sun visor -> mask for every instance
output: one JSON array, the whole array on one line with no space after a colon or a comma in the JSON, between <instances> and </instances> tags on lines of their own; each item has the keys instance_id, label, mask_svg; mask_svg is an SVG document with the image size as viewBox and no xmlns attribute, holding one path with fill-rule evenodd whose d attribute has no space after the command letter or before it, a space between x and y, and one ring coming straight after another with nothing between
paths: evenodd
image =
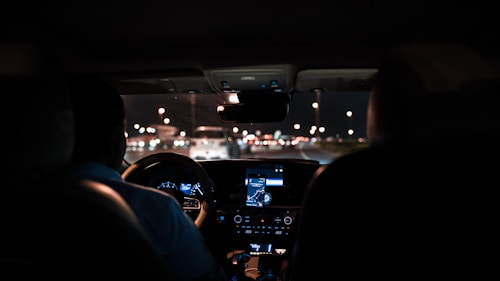
<instances>
[{"instance_id":1,"label":"sun visor","mask_svg":"<svg viewBox=\"0 0 500 281\"><path fill-rule=\"evenodd\" d=\"M213 90L201 72L195 71L187 71L179 73L149 73L142 75L137 75L132 77L124 75L125 76L106 77L106 80L116 87L122 94L153 94L170 93L174 94L183 93L208 93L213 92Z\"/></svg>"},{"instance_id":2,"label":"sun visor","mask_svg":"<svg viewBox=\"0 0 500 281\"><path fill-rule=\"evenodd\" d=\"M329 92L342 92L365 91L370 91L370 80L377 70L378 69L308 69L302 70L297 73L296 86L296 90L300 92L309 92L318 89Z\"/></svg>"}]
</instances>

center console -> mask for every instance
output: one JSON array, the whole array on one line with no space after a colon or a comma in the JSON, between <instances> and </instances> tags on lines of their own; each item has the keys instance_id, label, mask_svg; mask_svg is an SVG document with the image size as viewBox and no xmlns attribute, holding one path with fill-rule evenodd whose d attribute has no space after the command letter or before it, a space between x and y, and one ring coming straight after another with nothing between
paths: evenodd
<instances>
[{"instance_id":1,"label":"center console","mask_svg":"<svg viewBox=\"0 0 500 281\"><path fill-rule=\"evenodd\" d=\"M308 181L318 167L318 163L312 162L275 159L250 159L242 161L228 161L224 163L212 161L202 162L204 168L208 171L216 186L216 197L218 201L214 220L211 220L209 239L212 250L228 264L227 272L230 280L279 280L290 257L295 237L301 204Z\"/></svg>"},{"instance_id":2,"label":"center console","mask_svg":"<svg viewBox=\"0 0 500 281\"><path fill-rule=\"evenodd\" d=\"M284 183L284 165L271 165L265 166L261 165L256 167L249 167L245 169L245 176L244 183L239 186L239 191L232 194L232 204L227 204L217 211L217 223L222 227L229 238L226 242L230 241L233 248L228 256L236 254L236 261L234 265L245 272L245 276L260 280L274 280L280 272L282 265L286 260L292 246L299 209L299 205L288 205L291 200L291 188ZM242 260L242 256L248 257Z\"/></svg>"},{"instance_id":3,"label":"center console","mask_svg":"<svg viewBox=\"0 0 500 281\"><path fill-rule=\"evenodd\" d=\"M291 207L268 207L264 208L246 207L233 207L219 213L219 223L226 225L226 231L231 233L231 240L234 250L228 253L228 258L231 259L234 274L241 277L233 277L232 279L241 280L243 276L249 280L269 281L278 280L287 261L291 250L298 209Z\"/></svg>"}]
</instances>

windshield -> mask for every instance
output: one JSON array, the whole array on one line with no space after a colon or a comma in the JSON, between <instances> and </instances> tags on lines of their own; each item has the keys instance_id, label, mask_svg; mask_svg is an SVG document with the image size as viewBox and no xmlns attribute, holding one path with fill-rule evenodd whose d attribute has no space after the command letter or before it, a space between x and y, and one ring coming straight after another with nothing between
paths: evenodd
<instances>
[{"instance_id":1,"label":"windshield","mask_svg":"<svg viewBox=\"0 0 500 281\"><path fill-rule=\"evenodd\" d=\"M192 156L198 160L210 159L269 158L293 158L311 160L317 160L324 165L340 155L366 145L366 111L369 92L303 92L293 93L288 115L282 122L237 124L220 122L216 109L218 104L224 103L224 96L216 94L155 94L123 95L127 117L127 149L125 160L132 163L149 154L165 151L172 151ZM212 137L223 138L222 142L198 141L203 137ZM201 126L212 127L208 130L199 130Z\"/></svg>"}]
</instances>

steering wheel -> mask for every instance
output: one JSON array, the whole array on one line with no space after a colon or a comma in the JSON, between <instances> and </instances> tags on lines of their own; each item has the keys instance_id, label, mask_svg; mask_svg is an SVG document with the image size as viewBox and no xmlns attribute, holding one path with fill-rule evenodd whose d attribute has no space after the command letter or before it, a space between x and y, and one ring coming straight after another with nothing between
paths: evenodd
<instances>
[{"instance_id":1,"label":"steering wheel","mask_svg":"<svg viewBox=\"0 0 500 281\"><path fill-rule=\"evenodd\" d=\"M188 156L179 153L171 152L162 152L149 155L140 159L125 169L122 173L122 178L127 181L158 189L171 194L177 199L187 214L193 219L196 226L200 229L206 218L214 203L214 187L212 181L206 172L200 164Z\"/></svg>"}]
</instances>

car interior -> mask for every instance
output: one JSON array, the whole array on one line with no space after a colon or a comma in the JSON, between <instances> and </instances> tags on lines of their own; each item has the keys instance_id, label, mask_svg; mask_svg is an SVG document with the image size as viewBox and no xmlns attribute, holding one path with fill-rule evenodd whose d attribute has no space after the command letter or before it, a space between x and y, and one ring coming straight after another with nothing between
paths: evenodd
<instances>
[{"instance_id":1,"label":"car interior","mask_svg":"<svg viewBox=\"0 0 500 281\"><path fill-rule=\"evenodd\" d=\"M231 281L292 281L334 279L386 278L393 280L421 278L495 278L498 250L500 194L495 184L500 133L498 129L500 50L497 38L500 22L491 6L479 3L355 1L257 2L247 3L223 2L149 1L104 1L30 2L10 1L0 13L0 82L5 93L3 116L4 177L8 179L0 196L2 215L0 267L4 276L69 278L102 276L116 279L135 278L172 281L166 266L123 198L108 185L91 180L69 180L63 175L72 153L75 137L65 76L97 76L121 93L127 114L127 149L120 172L124 180L172 194L202 234L210 250ZM205 126L223 131L225 140L195 137L197 129ZM196 146L196 158L190 158L190 149ZM227 149L227 153L214 152L213 147ZM100 96L88 93L98 104Z\"/></svg>"}]
</instances>

